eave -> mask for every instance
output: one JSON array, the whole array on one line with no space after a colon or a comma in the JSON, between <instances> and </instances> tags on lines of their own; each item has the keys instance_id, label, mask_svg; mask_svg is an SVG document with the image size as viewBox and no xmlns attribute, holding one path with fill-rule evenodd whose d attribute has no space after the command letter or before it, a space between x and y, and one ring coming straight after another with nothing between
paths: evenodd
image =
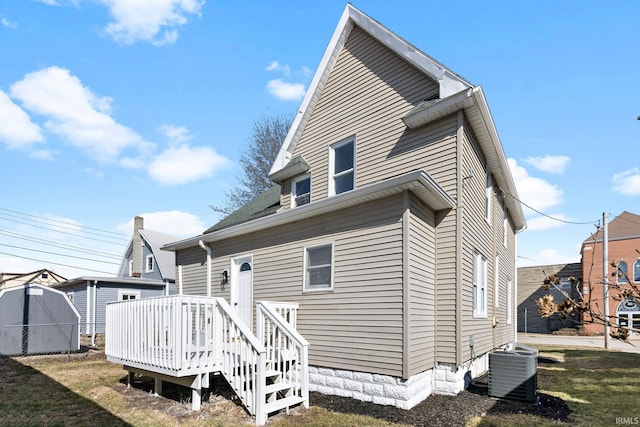
<instances>
[{"instance_id":1,"label":"eave","mask_svg":"<svg viewBox=\"0 0 640 427\"><path fill-rule=\"evenodd\" d=\"M200 239L206 244L255 232L332 212L399 193L408 189L427 205L435 211L454 208L455 200L450 196L423 170L416 170L391 178L302 206L227 228L162 246L164 250L178 250L198 246Z\"/></svg>"},{"instance_id":2,"label":"eave","mask_svg":"<svg viewBox=\"0 0 640 427\"><path fill-rule=\"evenodd\" d=\"M504 198L505 203L511 214L516 230L523 230L526 226L526 222L515 184L499 137L481 86L477 86L462 91L436 102L423 106L418 106L401 119L411 129L415 129L440 118L450 115L461 109L465 112L467 118L482 150L487 160L489 170L493 175L498 186L504 189L510 196Z\"/></svg>"}]
</instances>

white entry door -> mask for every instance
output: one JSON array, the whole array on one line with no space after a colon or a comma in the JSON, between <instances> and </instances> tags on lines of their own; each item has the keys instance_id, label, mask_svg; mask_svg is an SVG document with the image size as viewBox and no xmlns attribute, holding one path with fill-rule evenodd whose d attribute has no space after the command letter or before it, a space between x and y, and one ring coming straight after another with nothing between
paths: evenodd
<instances>
[{"instance_id":1,"label":"white entry door","mask_svg":"<svg viewBox=\"0 0 640 427\"><path fill-rule=\"evenodd\" d=\"M251 330L253 317L252 308L252 261L251 257L243 257L234 260L233 264L234 272L232 282L232 305L240 317Z\"/></svg>"}]
</instances>

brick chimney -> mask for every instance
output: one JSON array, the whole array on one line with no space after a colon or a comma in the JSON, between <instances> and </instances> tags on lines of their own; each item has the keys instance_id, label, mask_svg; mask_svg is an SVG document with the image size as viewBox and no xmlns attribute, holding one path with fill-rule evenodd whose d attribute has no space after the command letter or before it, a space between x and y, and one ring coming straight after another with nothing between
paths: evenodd
<instances>
[{"instance_id":1,"label":"brick chimney","mask_svg":"<svg viewBox=\"0 0 640 427\"><path fill-rule=\"evenodd\" d=\"M144 221L142 217L136 216L134 219L134 227L132 245L133 245L132 256L133 264L132 277L141 277L143 265L143 245L142 238L139 231L144 228Z\"/></svg>"}]
</instances>

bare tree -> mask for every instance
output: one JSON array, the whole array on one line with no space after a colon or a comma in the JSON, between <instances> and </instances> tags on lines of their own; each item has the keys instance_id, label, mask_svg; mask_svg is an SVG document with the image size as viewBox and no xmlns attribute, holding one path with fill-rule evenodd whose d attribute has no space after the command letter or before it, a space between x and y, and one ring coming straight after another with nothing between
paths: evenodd
<instances>
[{"instance_id":1,"label":"bare tree","mask_svg":"<svg viewBox=\"0 0 640 427\"><path fill-rule=\"evenodd\" d=\"M562 319L567 319L576 314L582 318L583 323L599 324L605 326L609 326L614 329L609 335L613 338L627 341L630 332L640 332L639 328L634 328L620 322L616 314L604 316L603 302L592 297L595 285L589 282L587 283L589 290L586 298L581 290L582 283L574 277L568 277L576 292L577 297L573 297L560 287L561 278L552 273L544 278L542 286L545 291L552 287L561 293L564 299L558 303L554 300L553 295L547 294L536 301L541 317L546 318L558 313ZM621 302L626 301L635 305L640 305L640 286L629 278L626 271L622 270L617 262L609 263L615 270L612 274L613 280L608 284L610 297L615 301ZM595 284L603 287L603 282Z\"/></svg>"},{"instance_id":2,"label":"bare tree","mask_svg":"<svg viewBox=\"0 0 640 427\"><path fill-rule=\"evenodd\" d=\"M269 172L287 134L292 121L291 116L279 115L264 115L253 122L252 133L250 139L249 147L243 153L240 159L242 170L237 178L238 182L234 188L225 192L226 200L223 206L209 206L215 211L228 215L274 185L268 178Z\"/></svg>"}]
</instances>

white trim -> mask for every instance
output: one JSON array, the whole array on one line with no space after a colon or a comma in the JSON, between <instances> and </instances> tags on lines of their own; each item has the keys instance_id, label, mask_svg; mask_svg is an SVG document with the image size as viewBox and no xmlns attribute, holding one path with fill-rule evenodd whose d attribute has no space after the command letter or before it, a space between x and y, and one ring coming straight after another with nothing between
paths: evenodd
<instances>
[{"instance_id":1,"label":"white trim","mask_svg":"<svg viewBox=\"0 0 640 427\"><path fill-rule=\"evenodd\" d=\"M508 228L509 224L508 217L508 208L505 206L503 206L503 244L504 248L508 248Z\"/></svg>"},{"instance_id":2,"label":"white trim","mask_svg":"<svg viewBox=\"0 0 640 427\"><path fill-rule=\"evenodd\" d=\"M351 173L353 174L353 181L351 190L344 191L338 194L346 193L348 191L354 190L356 187L356 139L355 134L329 146L329 153L328 184L329 186L327 195L332 196L338 195L335 192L335 178ZM336 174L334 170L335 166L335 150L351 143L353 144L353 163L351 168Z\"/></svg>"},{"instance_id":3,"label":"white trim","mask_svg":"<svg viewBox=\"0 0 640 427\"><path fill-rule=\"evenodd\" d=\"M253 308L253 296L254 292L253 288L254 276L254 267L253 254L251 253L235 256L230 259L230 270L231 274L230 281L230 285L229 304L233 310L237 313L236 309L238 302L238 278L241 266L246 262L250 264L251 268L251 300L249 306ZM250 316L248 327L252 330L253 314Z\"/></svg>"},{"instance_id":4,"label":"white trim","mask_svg":"<svg viewBox=\"0 0 640 427\"><path fill-rule=\"evenodd\" d=\"M506 323L508 324L512 324L513 312L513 285L511 280L508 280L507 285L507 293L506 316Z\"/></svg>"},{"instance_id":5,"label":"white trim","mask_svg":"<svg viewBox=\"0 0 640 427\"><path fill-rule=\"evenodd\" d=\"M203 235L196 236L163 246L164 250L177 250L197 246L200 240L209 243L258 231L327 213L391 195L400 193L405 190L409 190L435 211L452 208L457 204L424 170L416 170L344 193L319 200L295 209L290 209Z\"/></svg>"},{"instance_id":6,"label":"white trim","mask_svg":"<svg viewBox=\"0 0 640 427\"><path fill-rule=\"evenodd\" d=\"M133 259L130 259L128 265L128 276L131 277L133 276Z\"/></svg>"},{"instance_id":7,"label":"white trim","mask_svg":"<svg viewBox=\"0 0 640 427\"><path fill-rule=\"evenodd\" d=\"M290 204L291 208L295 208L307 204L311 203L311 174L305 174L305 175L295 178L292 180L290 196L291 200ZM297 194L296 183L306 180L309 179L309 202L302 205L297 205L296 199L299 195Z\"/></svg>"},{"instance_id":8,"label":"white trim","mask_svg":"<svg viewBox=\"0 0 640 427\"><path fill-rule=\"evenodd\" d=\"M136 300L141 298L141 292L140 290L128 289L119 289L118 292L118 301L123 301L124 299L123 298L125 295L130 296L134 296ZM126 299L130 299L132 298L128 298Z\"/></svg>"},{"instance_id":9,"label":"white trim","mask_svg":"<svg viewBox=\"0 0 640 427\"><path fill-rule=\"evenodd\" d=\"M499 295L500 263L500 255L496 255L495 259L494 274L494 304L496 308L499 308L500 304L499 303Z\"/></svg>"},{"instance_id":10,"label":"white trim","mask_svg":"<svg viewBox=\"0 0 640 427\"><path fill-rule=\"evenodd\" d=\"M334 241L331 242L308 246L304 246L303 251L303 293L326 292L333 291L334 287L334 268L335 264L334 249ZM331 249L330 280L330 287L314 288L307 288L307 271L308 251L311 249L316 249L324 247L329 246Z\"/></svg>"},{"instance_id":11,"label":"white trim","mask_svg":"<svg viewBox=\"0 0 640 427\"><path fill-rule=\"evenodd\" d=\"M154 271L155 263L155 259L153 255L151 254L150 254L145 257L145 272L147 273L152 272ZM149 268L149 260L151 260L151 268Z\"/></svg>"},{"instance_id":12,"label":"white trim","mask_svg":"<svg viewBox=\"0 0 640 427\"><path fill-rule=\"evenodd\" d=\"M487 260L483 255L475 251L473 259L473 318L487 318ZM478 299L478 293L481 291L480 299Z\"/></svg>"},{"instance_id":13,"label":"white trim","mask_svg":"<svg viewBox=\"0 0 640 427\"><path fill-rule=\"evenodd\" d=\"M492 223L492 218L493 196L493 178L490 171L487 171L485 177L485 219L490 226Z\"/></svg>"}]
</instances>

